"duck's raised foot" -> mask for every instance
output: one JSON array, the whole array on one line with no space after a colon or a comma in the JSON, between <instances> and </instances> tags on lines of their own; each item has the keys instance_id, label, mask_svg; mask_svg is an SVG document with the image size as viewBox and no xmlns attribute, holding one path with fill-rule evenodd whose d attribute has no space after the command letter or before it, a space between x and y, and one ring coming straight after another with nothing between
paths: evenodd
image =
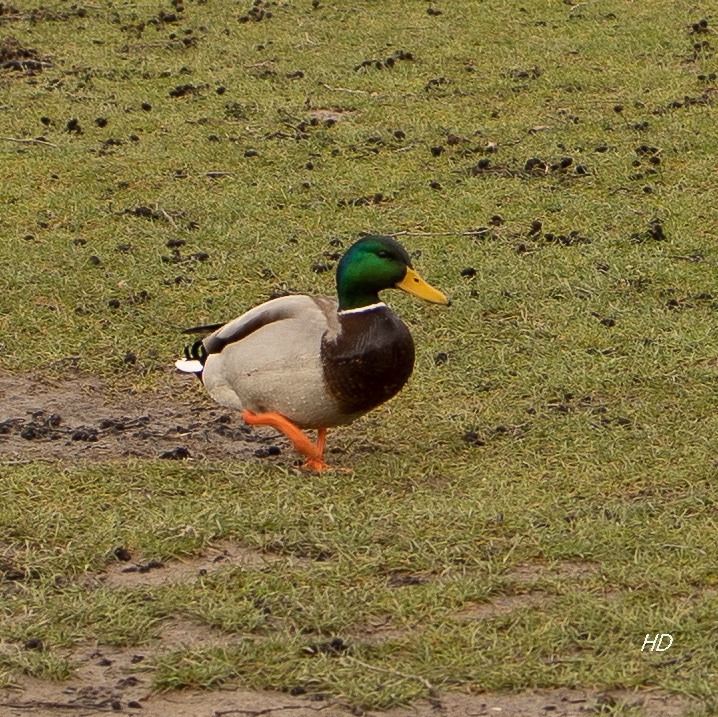
<instances>
[{"instance_id":1,"label":"duck's raised foot","mask_svg":"<svg viewBox=\"0 0 718 717\"><path fill-rule=\"evenodd\" d=\"M292 443L296 451L307 459L301 467L313 470L318 472L330 468L323 461L323 452L327 429L322 427L318 429L316 445L312 444L308 437L293 423L279 414L275 413L267 413L257 414L244 410L241 415L243 420L249 425L262 425L271 426L285 435Z\"/></svg>"}]
</instances>

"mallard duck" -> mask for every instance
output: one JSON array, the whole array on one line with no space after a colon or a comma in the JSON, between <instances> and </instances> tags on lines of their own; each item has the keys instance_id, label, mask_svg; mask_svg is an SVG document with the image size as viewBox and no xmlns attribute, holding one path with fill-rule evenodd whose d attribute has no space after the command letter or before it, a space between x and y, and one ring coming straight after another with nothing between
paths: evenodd
<instances>
[{"instance_id":1,"label":"mallard duck","mask_svg":"<svg viewBox=\"0 0 718 717\"><path fill-rule=\"evenodd\" d=\"M239 411L246 424L271 426L284 434L307 460L303 466L318 471L328 468L322 458L327 429L348 424L395 396L408 380L414 368L415 346L408 328L377 294L384 289L396 288L433 303L450 305L445 295L425 282L414 270L408 253L396 240L386 236L367 236L354 243L339 261L336 274L337 299L321 296L293 295L269 300L226 324L203 328L215 331L185 350L185 358L176 362L177 369L198 374L211 397L220 404ZM318 429L316 445L300 429Z\"/></svg>"}]
</instances>

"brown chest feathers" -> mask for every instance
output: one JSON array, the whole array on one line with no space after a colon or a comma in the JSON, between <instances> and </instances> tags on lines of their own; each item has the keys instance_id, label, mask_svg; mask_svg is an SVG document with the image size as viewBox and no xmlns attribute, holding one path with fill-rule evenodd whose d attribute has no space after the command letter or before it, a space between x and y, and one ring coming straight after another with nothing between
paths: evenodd
<instances>
[{"instance_id":1,"label":"brown chest feathers","mask_svg":"<svg viewBox=\"0 0 718 717\"><path fill-rule=\"evenodd\" d=\"M415 355L414 342L408 329L388 307L382 306L364 311L337 315L342 329L337 336L329 339L327 334L322 341L321 354L325 381L328 389L344 413L365 413L380 405L398 393L408 380L413 370Z\"/></svg>"}]
</instances>

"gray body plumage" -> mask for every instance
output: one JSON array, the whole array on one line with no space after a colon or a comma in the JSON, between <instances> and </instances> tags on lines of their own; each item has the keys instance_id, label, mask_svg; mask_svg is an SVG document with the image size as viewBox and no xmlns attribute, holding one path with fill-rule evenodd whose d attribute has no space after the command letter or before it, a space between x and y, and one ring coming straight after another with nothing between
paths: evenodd
<instances>
[{"instance_id":1,"label":"gray body plumage","mask_svg":"<svg viewBox=\"0 0 718 717\"><path fill-rule=\"evenodd\" d=\"M203 341L207 354L202 379L209 394L218 403L236 410L247 410L253 413L277 412L301 428L326 428L349 423L362 414L345 415L326 386L322 361L322 340L334 340L341 330L337 316L337 300L326 297L289 296L272 300L253 309L219 329Z\"/></svg>"}]
</instances>

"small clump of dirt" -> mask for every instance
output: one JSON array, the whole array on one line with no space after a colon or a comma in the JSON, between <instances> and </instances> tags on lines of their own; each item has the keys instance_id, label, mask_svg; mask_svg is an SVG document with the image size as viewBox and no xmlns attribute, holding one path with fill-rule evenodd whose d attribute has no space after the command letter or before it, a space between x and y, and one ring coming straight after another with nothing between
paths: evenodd
<instances>
[{"instance_id":1,"label":"small clump of dirt","mask_svg":"<svg viewBox=\"0 0 718 717\"><path fill-rule=\"evenodd\" d=\"M4 2L0 2L0 16L16 15L20 15L20 11L15 6L10 3Z\"/></svg>"},{"instance_id":2,"label":"small clump of dirt","mask_svg":"<svg viewBox=\"0 0 718 717\"><path fill-rule=\"evenodd\" d=\"M515 81L520 80L531 79L535 80L541 77L542 73L541 69L537 66L534 66L528 69L512 68L501 76L511 79Z\"/></svg>"},{"instance_id":3,"label":"small clump of dirt","mask_svg":"<svg viewBox=\"0 0 718 717\"><path fill-rule=\"evenodd\" d=\"M270 19L274 16L272 12L262 0L255 0L252 6L248 12L238 17L238 22L243 24L251 22L255 23Z\"/></svg>"},{"instance_id":4,"label":"small clump of dirt","mask_svg":"<svg viewBox=\"0 0 718 717\"><path fill-rule=\"evenodd\" d=\"M71 7L72 12L58 12L43 6L40 6L32 10L30 14L30 20L33 22L47 21L58 22L65 22L74 17L83 18L87 17L88 12L87 7L78 7L75 3Z\"/></svg>"},{"instance_id":5,"label":"small clump of dirt","mask_svg":"<svg viewBox=\"0 0 718 717\"><path fill-rule=\"evenodd\" d=\"M179 98L191 95L198 95L203 90L208 88L208 85L195 86L191 84L183 84L185 85L180 85L169 91L168 96L172 98Z\"/></svg>"},{"instance_id":6,"label":"small clump of dirt","mask_svg":"<svg viewBox=\"0 0 718 717\"><path fill-rule=\"evenodd\" d=\"M376 193L373 195L363 196L346 199L341 199L337 201L337 207L356 206L363 206L380 204L391 201L393 200L387 198L381 193Z\"/></svg>"},{"instance_id":7,"label":"small clump of dirt","mask_svg":"<svg viewBox=\"0 0 718 717\"><path fill-rule=\"evenodd\" d=\"M35 49L24 47L14 36L9 36L0 41L0 68L7 70L21 71L23 70L40 71L45 67L51 67L51 63Z\"/></svg>"},{"instance_id":8,"label":"small clump of dirt","mask_svg":"<svg viewBox=\"0 0 718 717\"><path fill-rule=\"evenodd\" d=\"M378 59L376 58L365 60L355 66L353 71L358 71L367 68L371 68L379 70L386 68L392 68L396 65L397 61L413 61L414 57L413 53L400 50L383 60Z\"/></svg>"}]
</instances>

